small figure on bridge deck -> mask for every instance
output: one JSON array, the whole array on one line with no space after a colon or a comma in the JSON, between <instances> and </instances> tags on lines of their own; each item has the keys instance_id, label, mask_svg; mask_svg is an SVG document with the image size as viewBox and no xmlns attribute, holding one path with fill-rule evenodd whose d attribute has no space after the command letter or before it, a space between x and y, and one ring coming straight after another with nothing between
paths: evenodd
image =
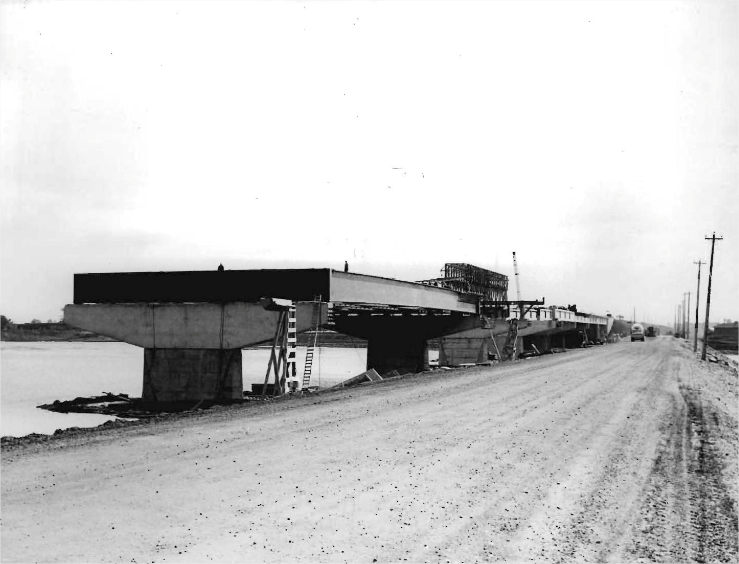
<instances>
[{"instance_id":1,"label":"small figure on bridge deck","mask_svg":"<svg viewBox=\"0 0 739 564\"><path fill-rule=\"evenodd\" d=\"M348 273L349 272L348 261L345 261L344 268L344 272Z\"/></svg>"},{"instance_id":2,"label":"small figure on bridge deck","mask_svg":"<svg viewBox=\"0 0 739 564\"><path fill-rule=\"evenodd\" d=\"M220 272L223 272L224 270L224 266L221 264L220 263L217 270Z\"/></svg>"}]
</instances>

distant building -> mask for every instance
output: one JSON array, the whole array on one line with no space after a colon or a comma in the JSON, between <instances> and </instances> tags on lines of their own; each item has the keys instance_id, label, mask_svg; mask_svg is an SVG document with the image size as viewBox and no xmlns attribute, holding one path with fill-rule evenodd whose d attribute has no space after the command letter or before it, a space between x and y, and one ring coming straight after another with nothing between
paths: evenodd
<instances>
[{"instance_id":1,"label":"distant building","mask_svg":"<svg viewBox=\"0 0 739 564\"><path fill-rule=\"evenodd\" d=\"M737 351L739 342L739 322L734 322L732 323L724 323L716 325L708 338L708 345L717 350L727 350L735 352Z\"/></svg>"}]
</instances>

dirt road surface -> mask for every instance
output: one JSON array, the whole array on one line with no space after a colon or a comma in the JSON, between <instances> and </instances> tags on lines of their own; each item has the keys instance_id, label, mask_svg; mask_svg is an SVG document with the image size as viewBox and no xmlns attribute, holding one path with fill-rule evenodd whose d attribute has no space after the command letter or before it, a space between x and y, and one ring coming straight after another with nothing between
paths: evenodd
<instances>
[{"instance_id":1,"label":"dirt road surface","mask_svg":"<svg viewBox=\"0 0 739 564\"><path fill-rule=\"evenodd\" d=\"M524 562L737 562L737 378L735 369L699 362L685 345L667 336L641 343L625 342L495 366L434 373L262 406L224 409L201 416L3 450L2 464L2 560L12 562L474 562L497 561Z\"/></svg>"}]
</instances>

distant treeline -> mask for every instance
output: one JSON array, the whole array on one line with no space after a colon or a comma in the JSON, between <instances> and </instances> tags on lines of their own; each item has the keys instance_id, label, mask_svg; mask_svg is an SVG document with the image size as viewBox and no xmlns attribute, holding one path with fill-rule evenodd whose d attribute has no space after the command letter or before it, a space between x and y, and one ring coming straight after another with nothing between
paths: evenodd
<instances>
[{"instance_id":1,"label":"distant treeline","mask_svg":"<svg viewBox=\"0 0 739 564\"><path fill-rule=\"evenodd\" d=\"M47 322L15 323L9 322L3 324L1 337L2 341L13 342L52 341L114 341L114 339L96 334L92 332L79 329L70 326L62 322Z\"/></svg>"}]
</instances>

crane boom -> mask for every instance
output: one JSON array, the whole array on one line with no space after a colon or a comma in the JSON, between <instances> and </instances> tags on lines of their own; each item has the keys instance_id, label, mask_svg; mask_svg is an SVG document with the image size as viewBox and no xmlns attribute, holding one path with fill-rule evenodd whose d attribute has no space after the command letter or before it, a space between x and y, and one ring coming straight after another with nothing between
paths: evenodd
<instances>
[{"instance_id":1,"label":"crane boom","mask_svg":"<svg viewBox=\"0 0 739 564\"><path fill-rule=\"evenodd\" d=\"M517 294L517 299L520 303L522 301L521 296L519 277L519 275L516 258L516 254L517 253L513 252L513 260L515 277Z\"/></svg>"}]
</instances>

